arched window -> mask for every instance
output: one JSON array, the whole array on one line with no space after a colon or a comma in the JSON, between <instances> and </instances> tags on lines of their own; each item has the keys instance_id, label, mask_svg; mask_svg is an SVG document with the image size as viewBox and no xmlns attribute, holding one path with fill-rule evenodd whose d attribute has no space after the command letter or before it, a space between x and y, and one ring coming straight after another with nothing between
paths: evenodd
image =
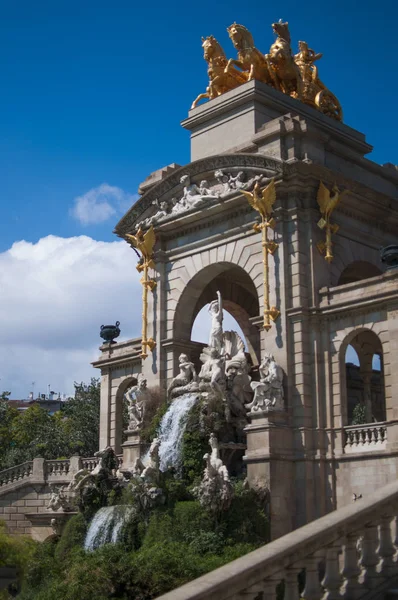
<instances>
[{"instance_id":1,"label":"arched window","mask_svg":"<svg viewBox=\"0 0 398 600\"><path fill-rule=\"evenodd\" d=\"M386 413L382 347L379 339L375 333L369 330L360 332L351 339L345 353L346 411L346 425L357 425L375 422L381 422L386 420Z\"/></svg>"}]
</instances>

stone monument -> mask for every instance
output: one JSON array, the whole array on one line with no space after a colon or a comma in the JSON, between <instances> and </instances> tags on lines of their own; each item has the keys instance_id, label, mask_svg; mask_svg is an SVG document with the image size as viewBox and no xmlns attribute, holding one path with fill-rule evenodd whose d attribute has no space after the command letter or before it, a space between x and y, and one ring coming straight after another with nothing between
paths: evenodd
<instances>
[{"instance_id":1,"label":"stone monument","mask_svg":"<svg viewBox=\"0 0 398 600\"><path fill-rule=\"evenodd\" d=\"M178 402L178 394L189 389L221 398L227 414L244 430L248 483L268 482L273 538L351 501L353 493L365 495L368 480L375 487L396 478L398 438L398 370L391 367L398 348L398 270L379 260L380 248L398 246L398 170L391 164L379 165L365 157L372 149L363 134L344 123L340 102L321 79L318 66L322 55L303 40L293 52L288 22L273 23L267 48L258 49L248 28L235 22L227 28L234 50L230 59L213 36L202 39L209 80L208 88L197 97L182 125L191 135L191 162L183 167L173 164L152 174L140 185L141 196L115 226L115 233L130 244L140 256L137 268L142 274L143 329L141 338L101 347L101 357L93 365L101 369L101 448L109 444L120 452L122 399L140 372L150 388L158 385L170 402ZM382 380L377 392L379 423L350 423L350 388L344 356L350 344L357 350L369 422L373 413L372 356L381 356ZM133 399L127 443L129 469L140 455L139 424L146 403ZM191 340L191 330L198 312L208 304L211 318L211 334L207 348ZM246 350L222 328L222 310L234 315L245 337Z\"/></svg>"}]
</instances>

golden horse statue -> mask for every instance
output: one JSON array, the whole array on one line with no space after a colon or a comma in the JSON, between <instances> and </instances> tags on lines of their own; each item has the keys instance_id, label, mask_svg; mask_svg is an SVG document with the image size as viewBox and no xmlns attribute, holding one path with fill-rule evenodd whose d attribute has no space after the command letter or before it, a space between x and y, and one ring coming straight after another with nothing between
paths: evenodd
<instances>
[{"instance_id":1,"label":"golden horse statue","mask_svg":"<svg viewBox=\"0 0 398 600\"><path fill-rule=\"evenodd\" d=\"M245 80L248 81L255 79L271 85L273 85L273 81L271 76L266 58L254 45L253 37L246 27L237 23L233 23L227 30L235 48L238 50L238 60L229 59L224 73L230 72L233 65L242 70L246 78Z\"/></svg>"},{"instance_id":2,"label":"golden horse statue","mask_svg":"<svg viewBox=\"0 0 398 600\"><path fill-rule=\"evenodd\" d=\"M192 104L191 109L195 108L200 100L206 98L213 99L245 82L246 78L241 72L232 67L227 73L225 71L228 61L222 48L213 35L206 38L202 38L202 46L204 50L204 58L208 64L208 68L209 84L205 92L199 95Z\"/></svg>"},{"instance_id":3,"label":"golden horse statue","mask_svg":"<svg viewBox=\"0 0 398 600\"><path fill-rule=\"evenodd\" d=\"M301 74L299 68L294 59L291 48L291 40L288 23L280 21L277 23L272 23L273 32L277 35L277 38L270 48L269 54L266 55L266 61L276 89L286 94L301 100L303 89Z\"/></svg>"}]
</instances>

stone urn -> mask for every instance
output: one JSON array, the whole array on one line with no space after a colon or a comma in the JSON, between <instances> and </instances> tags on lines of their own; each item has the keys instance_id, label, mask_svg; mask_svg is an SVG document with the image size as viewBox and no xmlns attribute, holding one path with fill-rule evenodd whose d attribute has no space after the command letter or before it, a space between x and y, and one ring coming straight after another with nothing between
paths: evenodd
<instances>
[{"instance_id":1,"label":"stone urn","mask_svg":"<svg viewBox=\"0 0 398 600\"><path fill-rule=\"evenodd\" d=\"M380 249L380 256L381 260L386 266L387 270L398 268L398 245L389 245Z\"/></svg>"},{"instance_id":2,"label":"stone urn","mask_svg":"<svg viewBox=\"0 0 398 600\"><path fill-rule=\"evenodd\" d=\"M120 329L119 327L120 323L118 320L115 325L101 325L100 332L100 336L105 342L106 343L112 344L117 342L113 341L120 335Z\"/></svg>"}]
</instances>

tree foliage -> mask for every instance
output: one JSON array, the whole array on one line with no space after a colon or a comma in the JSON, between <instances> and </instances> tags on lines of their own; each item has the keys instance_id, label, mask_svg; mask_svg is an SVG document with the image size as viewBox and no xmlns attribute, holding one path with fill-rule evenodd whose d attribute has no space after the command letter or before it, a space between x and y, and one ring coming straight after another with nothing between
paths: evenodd
<instances>
[{"instance_id":1,"label":"tree foliage","mask_svg":"<svg viewBox=\"0 0 398 600\"><path fill-rule=\"evenodd\" d=\"M92 379L90 384L75 383L75 395L66 402L60 411L50 415L48 411L36 404L32 404L25 411L18 411L9 404L8 400L9 392L3 392L0 396L0 470L5 469L40 456L46 459L53 459L69 457L77 453L83 456L92 456L98 449L100 401L100 386L98 380Z\"/></svg>"}]
</instances>

